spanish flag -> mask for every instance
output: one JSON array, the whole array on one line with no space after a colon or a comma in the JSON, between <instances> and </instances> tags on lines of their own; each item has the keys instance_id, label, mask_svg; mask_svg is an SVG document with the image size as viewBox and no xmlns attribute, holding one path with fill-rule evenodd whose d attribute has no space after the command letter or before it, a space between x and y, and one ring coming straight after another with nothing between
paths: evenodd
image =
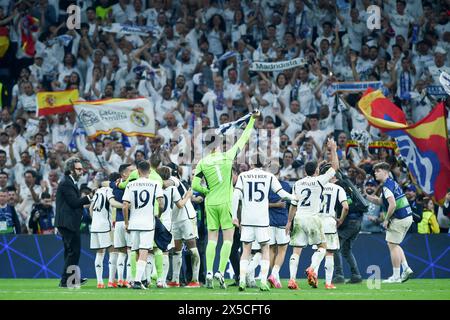
<instances>
[{"instance_id":1,"label":"spanish flag","mask_svg":"<svg viewBox=\"0 0 450 320\"><path fill-rule=\"evenodd\" d=\"M439 203L443 203L447 190L450 186L450 160L448 144L448 133L446 125L446 121L445 108L443 103L439 103L426 117L417 123L409 126L406 123L406 117L404 113L378 91L366 91L365 95L361 98L358 104L361 110L368 120L370 124L380 129L385 132L396 141L401 156L405 162L412 175L423 192L433 196L434 200Z\"/></svg>"},{"instance_id":2,"label":"spanish flag","mask_svg":"<svg viewBox=\"0 0 450 320\"><path fill-rule=\"evenodd\" d=\"M73 90L60 91L42 92L37 92L37 116L44 116L54 114L70 112L74 111L73 106L73 102L77 101L79 97L79 93L77 89Z\"/></svg>"}]
</instances>

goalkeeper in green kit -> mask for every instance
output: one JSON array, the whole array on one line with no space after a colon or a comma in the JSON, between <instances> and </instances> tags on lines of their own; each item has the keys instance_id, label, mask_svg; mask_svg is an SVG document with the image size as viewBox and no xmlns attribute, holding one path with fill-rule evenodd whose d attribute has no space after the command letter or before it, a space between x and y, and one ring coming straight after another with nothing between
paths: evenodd
<instances>
[{"instance_id":1,"label":"goalkeeper in green kit","mask_svg":"<svg viewBox=\"0 0 450 320\"><path fill-rule=\"evenodd\" d=\"M234 227L232 220L231 206L233 193L232 176L232 168L233 162L245 145L249 139L254 125L255 119L259 117L260 111L254 111L242 135L233 147L229 150L225 152L220 152L220 146L214 150L197 164L192 184L193 190L202 193L205 197L206 220L208 231L208 241L206 251L206 262L207 266L206 285L207 288L213 288L213 268L215 257L219 230L221 227L223 234L223 242L220 255L219 271L214 274L214 278L219 281L221 288L225 289L224 273L230 254L232 246L234 231ZM204 178L207 186L205 187L201 185L202 178ZM213 141L207 142L207 145Z\"/></svg>"}]
</instances>

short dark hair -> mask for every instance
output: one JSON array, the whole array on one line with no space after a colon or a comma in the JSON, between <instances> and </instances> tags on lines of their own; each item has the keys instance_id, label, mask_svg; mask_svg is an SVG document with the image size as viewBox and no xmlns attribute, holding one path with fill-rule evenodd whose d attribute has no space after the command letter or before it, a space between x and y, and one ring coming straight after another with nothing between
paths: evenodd
<instances>
[{"instance_id":1,"label":"short dark hair","mask_svg":"<svg viewBox=\"0 0 450 320\"><path fill-rule=\"evenodd\" d=\"M389 171L390 169L390 165L388 163L384 162L382 162L375 164L373 167L373 171L379 170L377 169Z\"/></svg>"},{"instance_id":2,"label":"short dark hair","mask_svg":"<svg viewBox=\"0 0 450 320\"><path fill-rule=\"evenodd\" d=\"M36 171L32 170L27 170L24 172L24 176L27 174L31 174L33 177L34 178L38 177L37 176L37 175Z\"/></svg>"},{"instance_id":3,"label":"short dark hair","mask_svg":"<svg viewBox=\"0 0 450 320\"><path fill-rule=\"evenodd\" d=\"M121 174L130 166L132 165L127 163L125 164L123 164L119 166L118 173Z\"/></svg>"},{"instance_id":4,"label":"short dark hair","mask_svg":"<svg viewBox=\"0 0 450 320\"><path fill-rule=\"evenodd\" d=\"M329 163L324 163L326 164L322 164L319 168L319 174L321 175L326 173L327 172L330 167L331 169L331 164Z\"/></svg>"},{"instance_id":5,"label":"short dark hair","mask_svg":"<svg viewBox=\"0 0 450 320\"><path fill-rule=\"evenodd\" d=\"M7 154L4 150L0 150L0 154L2 154L7 155Z\"/></svg>"},{"instance_id":6,"label":"short dark hair","mask_svg":"<svg viewBox=\"0 0 450 320\"><path fill-rule=\"evenodd\" d=\"M0 171L0 175L7 175L5 176L9 177L9 174L8 173L4 171Z\"/></svg>"},{"instance_id":7,"label":"short dark hair","mask_svg":"<svg viewBox=\"0 0 450 320\"><path fill-rule=\"evenodd\" d=\"M317 162L315 161L310 161L305 164L305 171L308 177L309 176L313 176L315 174L317 167Z\"/></svg>"},{"instance_id":8,"label":"short dark hair","mask_svg":"<svg viewBox=\"0 0 450 320\"><path fill-rule=\"evenodd\" d=\"M50 193L46 192L42 192L41 195L41 199L51 199L51 197Z\"/></svg>"},{"instance_id":9,"label":"short dark hair","mask_svg":"<svg viewBox=\"0 0 450 320\"><path fill-rule=\"evenodd\" d=\"M116 180L120 179L121 176L119 172L112 172L109 176L109 181L115 182Z\"/></svg>"},{"instance_id":10,"label":"short dark hair","mask_svg":"<svg viewBox=\"0 0 450 320\"><path fill-rule=\"evenodd\" d=\"M167 166L163 166L157 169L157 173L160 175L163 180L168 180L171 176L171 168Z\"/></svg>"},{"instance_id":11,"label":"short dark hair","mask_svg":"<svg viewBox=\"0 0 450 320\"><path fill-rule=\"evenodd\" d=\"M138 170L142 171L143 172L149 172L150 170L150 163L148 161L142 160L144 161L140 161L137 165Z\"/></svg>"},{"instance_id":12,"label":"short dark hair","mask_svg":"<svg viewBox=\"0 0 450 320\"><path fill-rule=\"evenodd\" d=\"M152 153L149 160L150 160L150 163L151 167L156 168L158 168L161 162L162 161L160 156L158 152Z\"/></svg>"}]
</instances>

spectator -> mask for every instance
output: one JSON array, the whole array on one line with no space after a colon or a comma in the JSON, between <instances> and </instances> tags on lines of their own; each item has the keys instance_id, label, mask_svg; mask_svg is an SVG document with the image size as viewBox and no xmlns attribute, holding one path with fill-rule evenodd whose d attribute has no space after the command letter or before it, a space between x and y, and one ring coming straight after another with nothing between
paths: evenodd
<instances>
[{"instance_id":1,"label":"spectator","mask_svg":"<svg viewBox=\"0 0 450 320\"><path fill-rule=\"evenodd\" d=\"M8 194L5 189L0 189L0 234L21 234L21 226L16 212L13 205L12 207L8 202Z\"/></svg>"},{"instance_id":2,"label":"spectator","mask_svg":"<svg viewBox=\"0 0 450 320\"><path fill-rule=\"evenodd\" d=\"M434 204L431 198L427 197L423 197L423 203L424 207L422 220L421 221L418 225L418 233L421 234L436 234L440 233L440 230L438 222L436 216L434 212Z\"/></svg>"},{"instance_id":3,"label":"spectator","mask_svg":"<svg viewBox=\"0 0 450 320\"><path fill-rule=\"evenodd\" d=\"M410 233L417 233L418 231L418 226L422 219L424 208L423 204L417 199L417 191L416 187L412 184L410 184L404 189L405 195L408 200L409 203L412 210L413 222L409 230L407 231Z\"/></svg>"},{"instance_id":4,"label":"spectator","mask_svg":"<svg viewBox=\"0 0 450 320\"><path fill-rule=\"evenodd\" d=\"M54 221L54 209L52 203L52 199L51 195L47 192L43 192L40 198L40 202L35 204L31 212L28 226L32 234L55 234Z\"/></svg>"},{"instance_id":5,"label":"spectator","mask_svg":"<svg viewBox=\"0 0 450 320\"><path fill-rule=\"evenodd\" d=\"M361 227L361 231L373 233L379 233L384 231L381 225L383 218L381 214L381 206L371 203L370 202L367 212L364 213L362 222ZM370 179L365 183L365 193L371 195L375 193L377 186L376 180Z\"/></svg>"},{"instance_id":6,"label":"spectator","mask_svg":"<svg viewBox=\"0 0 450 320\"><path fill-rule=\"evenodd\" d=\"M449 188L445 197L445 200L442 206L439 206L438 213L437 217L439 225L441 229L441 232L450 232L450 188Z\"/></svg>"}]
</instances>

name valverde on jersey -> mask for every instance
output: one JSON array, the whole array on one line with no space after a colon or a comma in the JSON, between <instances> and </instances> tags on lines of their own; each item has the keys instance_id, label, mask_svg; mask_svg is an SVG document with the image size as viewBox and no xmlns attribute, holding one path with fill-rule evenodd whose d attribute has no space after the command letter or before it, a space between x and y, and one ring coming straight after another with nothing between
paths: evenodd
<instances>
[{"instance_id":1,"label":"name valverde on jersey","mask_svg":"<svg viewBox=\"0 0 450 320\"><path fill-rule=\"evenodd\" d=\"M238 201L242 200L241 223L242 226L250 226L269 227L269 195L270 189L284 198L292 198L292 196L283 189L278 179L272 174L257 168L245 172L241 173L238 177L235 188L238 192L238 198L234 197L232 209L233 215L236 216Z\"/></svg>"},{"instance_id":2,"label":"name valverde on jersey","mask_svg":"<svg viewBox=\"0 0 450 320\"><path fill-rule=\"evenodd\" d=\"M154 230L155 223L154 220L155 205L157 205L156 199L164 196L160 184L147 178L140 178L127 184L123 197L122 196L123 201L127 201L130 205L129 223L128 230L143 231L149 231Z\"/></svg>"}]
</instances>

